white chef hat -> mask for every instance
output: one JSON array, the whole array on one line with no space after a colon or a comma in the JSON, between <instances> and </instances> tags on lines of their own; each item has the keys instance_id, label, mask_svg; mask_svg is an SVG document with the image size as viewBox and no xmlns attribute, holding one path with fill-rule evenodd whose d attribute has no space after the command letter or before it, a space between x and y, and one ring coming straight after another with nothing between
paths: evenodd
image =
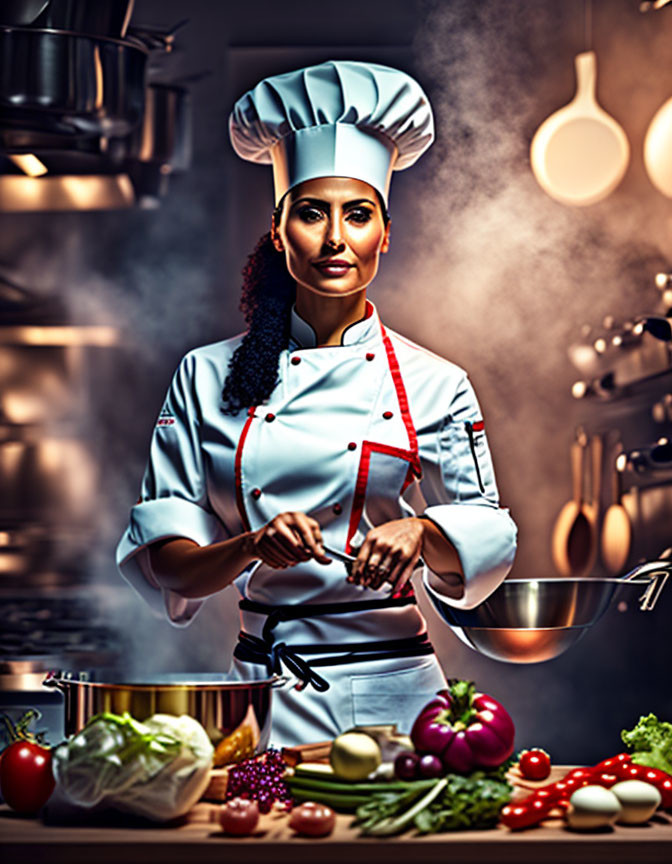
<instances>
[{"instance_id":1,"label":"white chef hat","mask_svg":"<svg viewBox=\"0 0 672 864\"><path fill-rule=\"evenodd\" d=\"M229 119L229 131L235 153L247 160L273 166L276 205L288 189L309 179L328 176L342 176L363 180L378 190L387 204L391 171L404 169L414 164L435 139L432 109L423 90L411 76L394 68L368 62L331 61L264 79L236 102Z\"/></svg>"}]
</instances>

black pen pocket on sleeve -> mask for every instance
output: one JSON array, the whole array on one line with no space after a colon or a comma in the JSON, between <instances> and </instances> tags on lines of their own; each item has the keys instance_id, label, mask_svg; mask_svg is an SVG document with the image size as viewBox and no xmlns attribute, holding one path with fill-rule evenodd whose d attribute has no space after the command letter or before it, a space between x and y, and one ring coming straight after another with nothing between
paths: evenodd
<instances>
[{"instance_id":1,"label":"black pen pocket on sleeve","mask_svg":"<svg viewBox=\"0 0 672 864\"><path fill-rule=\"evenodd\" d=\"M475 438L475 433L484 431L484 420L480 420L473 423L470 421L465 421L465 427L469 440L470 447L475 467L479 488L482 494L485 494L485 488L483 483L479 464L476 451Z\"/></svg>"}]
</instances>

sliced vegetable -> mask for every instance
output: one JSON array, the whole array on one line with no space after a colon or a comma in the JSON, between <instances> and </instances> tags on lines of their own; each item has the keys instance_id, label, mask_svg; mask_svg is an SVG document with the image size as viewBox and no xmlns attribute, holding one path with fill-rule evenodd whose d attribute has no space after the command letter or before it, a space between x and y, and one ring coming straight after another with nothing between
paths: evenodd
<instances>
[{"instance_id":1,"label":"sliced vegetable","mask_svg":"<svg viewBox=\"0 0 672 864\"><path fill-rule=\"evenodd\" d=\"M306 802L293 809L289 821L290 828L299 834L307 836L320 837L329 835L334 830L336 818L333 809L320 803L312 802Z\"/></svg>"},{"instance_id":2,"label":"sliced vegetable","mask_svg":"<svg viewBox=\"0 0 672 864\"><path fill-rule=\"evenodd\" d=\"M545 750L538 748L522 751L519 761L519 768L522 774L526 779L535 780L541 780L545 779L549 776L551 769L551 760L549 755Z\"/></svg>"},{"instance_id":3,"label":"sliced vegetable","mask_svg":"<svg viewBox=\"0 0 672 864\"><path fill-rule=\"evenodd\" d=\"M461 773L467 773L477 768L494 768L506 761L513 751L514 737L514 726L510 716L498 702L485 694L476 693L474 682L451 680L448 690L443 690L421 710L412 728L411 739L419 754L433 754L441 759L446 770Z\"/></svg>"},{"instance_id":4,"label":"sliced vegetable","mask_svg":"<svg viewBox=\"0 0 672 864\"><path fill-rule=\"evenodd\" d=\"M353 781L362 780L378 768L382 761L381 749L375 740L369 735L358 732L346 732L334 739L330 753L330 763L336 775L344 779Z\"/></svg>"},{"instance_id":5,"label":"sliced vegetable","mask_svg":"<svg viewBox=\"0 0 672 864\"><path fill-rule=\"evenodd\" d=\"M55 785L52 769L52 755L50 749L31 741L17 740L3 750L0 766L0 787L6 803L15 811L26 814L36 813L47 801L53 792Z\"/></svg>"},{"instance_id":6,"label":"sliced vegetable","mask_svg":"<svg viewBox=\"0 0 672 864\"><path fill-rule=\"evenodd\" d=\"M243 836L251 834L257 827L259 820L259 810L257 802L239 797L230 800L222 809L220 815L220 824L225 833L237 836Z\"/></svg>"},{"instance_id":7,"label":"sliced vegetable","mask_svg":"<svg viewBox=\"0 0 672 864\"><path fill-rule=\"evenodd\" d=\"M634 751L631 757L633 763L655 768L668 774L672 774L672 723L661 721L652 713L651 713L645 716L641 716L635 727L630 730L622 730L621 737L626 746Z\"/></svg>"}]
</instances>

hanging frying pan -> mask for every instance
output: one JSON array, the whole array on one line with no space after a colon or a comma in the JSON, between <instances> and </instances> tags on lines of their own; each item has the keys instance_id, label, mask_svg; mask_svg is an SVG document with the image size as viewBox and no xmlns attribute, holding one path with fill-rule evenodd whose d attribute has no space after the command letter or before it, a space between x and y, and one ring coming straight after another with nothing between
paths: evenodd
<instances>
[{"instance_id":1,"label":"hanging frying pan","mask_svg":"<svg viewBox=\"0 0 672 864\"><path fill-rule=\"evenodd\" d=\"M575 56L577 89L573 100L546 119L536 131L531 144L531 167L539 184L549 196L562 203L573 206L585 206L598 202L607 196L617 187L624 175L629 162L630 149L627 137L619 124L598 105L595 95L596 75L596 57L594 52L588 51Z\"/></svg>"}]
</instances>

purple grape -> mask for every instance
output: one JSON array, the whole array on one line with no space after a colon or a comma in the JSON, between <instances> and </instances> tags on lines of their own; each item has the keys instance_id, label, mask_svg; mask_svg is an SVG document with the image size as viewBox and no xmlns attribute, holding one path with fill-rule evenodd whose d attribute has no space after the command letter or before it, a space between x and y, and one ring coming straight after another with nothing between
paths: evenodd
<instances>
[{"instance_id":1,"label":"purple grape","mask_svg":"<svg viewBox=\"0 0 672 864\"><path fill-rule=\"evenodd\" d=\"M395 775L401 780L406 780L408 781L416 779L420 757L415 752L405 752L399 754L396 758L394 764Z\"/></svg>"},{"instance_id":2,"label":"purple grape","mask_svg":"<svg viewBox=\"0 0 672 864\"><path fill-rule=\"evenodd\" d=\"M440 758L433 754L425 754L420 759L418 765L418 772L420 777L425 778L432 778L430 779L441 777L445 772L443 764Z\"/></svg>"}]
</instances>

